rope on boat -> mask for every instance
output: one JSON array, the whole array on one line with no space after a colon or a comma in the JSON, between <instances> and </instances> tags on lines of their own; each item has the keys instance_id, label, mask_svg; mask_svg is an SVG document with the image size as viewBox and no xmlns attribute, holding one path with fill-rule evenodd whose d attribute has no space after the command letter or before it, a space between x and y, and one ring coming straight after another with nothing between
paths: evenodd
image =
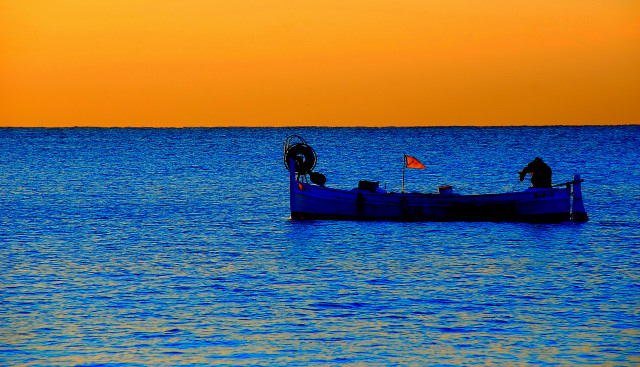
<instances>
[{"instance_id":1,"label":"rope on boat","mask_svg":"<svg viewBox=\"0 0 640 367\"><path fill-rule=\"evenodd\" d=\"M513 187L511 191L514 192L515 192L515 190L519 184L522 182L518 180L514 186Z\"/></svg>"},{"instance_id":2,"label":"rope on boat","mask_svg":"<svg viewBox=\"0 0 640 367\"><path fill-rule=\"evenodd\" d=\"M563 183L553 185L550 187L556 187L561 186L572 185L583 182L585 181L582 179L578 179L580 180L575 180Z\"/></svg>"}]
</instances>

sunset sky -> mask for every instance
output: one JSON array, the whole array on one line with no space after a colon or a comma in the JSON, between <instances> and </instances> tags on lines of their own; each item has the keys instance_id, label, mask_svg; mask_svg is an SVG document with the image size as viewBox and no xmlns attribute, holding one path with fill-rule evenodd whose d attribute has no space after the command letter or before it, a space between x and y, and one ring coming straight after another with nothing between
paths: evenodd
<instances>
[{"instance_id":1,"label":"sunset sky","mask_svg":"<svg viewBox=\"0 0 640 367\"><path fill-rule=\"evenodd\" d=\"M0 126L269 126L312 125L335 126L607 124L640 124L640 0L235 0L0 0Z\"/></svg>"}]
</instances>

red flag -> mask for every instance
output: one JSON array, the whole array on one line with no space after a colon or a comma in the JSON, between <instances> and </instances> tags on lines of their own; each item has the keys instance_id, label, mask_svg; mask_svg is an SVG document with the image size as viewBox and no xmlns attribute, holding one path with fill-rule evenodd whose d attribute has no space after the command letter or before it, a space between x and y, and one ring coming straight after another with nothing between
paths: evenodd
<instances>
[{"instance_id":1,"label":"red flag","mask_svg":"<svg viewBox=\"0 0 640 367\"><path fill-rule=\"evenodd\" d=\"M421 163L414 157L410 157L412 156L405 155L406 159L406 167L408 168L425 169L425 166Z\"/></svg>"}]
</instances>

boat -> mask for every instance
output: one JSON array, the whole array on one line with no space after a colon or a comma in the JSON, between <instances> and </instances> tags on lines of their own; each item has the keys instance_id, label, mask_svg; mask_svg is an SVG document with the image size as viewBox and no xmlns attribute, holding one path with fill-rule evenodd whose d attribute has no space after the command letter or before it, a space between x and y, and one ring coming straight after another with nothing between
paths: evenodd
<instances>
[{"instance_id":1,"label":"boat","mask_svg":"<svg viewBox=\"0 0 640 367\"><path fill-rule=\"evenodd\" d=\"M462 195L454 192L452 186L440 186L437 193L410 193L404 191L404 180L401 192L389 192L379 187L378 182L360 181L357 188L347 190L325 187L326 178L314 170L317 160L315 150L302 138L296 135L290 135L285 141L283 161L289 172L290 210L292 220L369 220L404 221L474 221L556 223L572 221L585 223L588 219L582 200L580 175L575 175L573 181L554 185L550 188L529 188L523 191L475 195Z\"/></svg>"}]
</instances>

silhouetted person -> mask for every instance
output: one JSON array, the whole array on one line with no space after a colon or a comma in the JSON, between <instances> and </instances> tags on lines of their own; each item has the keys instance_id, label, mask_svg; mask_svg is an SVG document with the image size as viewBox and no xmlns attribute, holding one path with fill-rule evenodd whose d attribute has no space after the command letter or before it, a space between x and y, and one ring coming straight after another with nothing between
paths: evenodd
<instances>
[{"instance_id":1,"label":"silhouetted person","mask_svg":"<svg viewBox=\"0 0 640 367\"><path fill-rule=\"evenodd\" d=\"M520 177L519 178L522 183L526 174L531 173L531 187L536 188L551 188L552 176L552 169L537 156L533 161L528 164L520 173L519 171Z\"/></svg>"}]
</instances>

